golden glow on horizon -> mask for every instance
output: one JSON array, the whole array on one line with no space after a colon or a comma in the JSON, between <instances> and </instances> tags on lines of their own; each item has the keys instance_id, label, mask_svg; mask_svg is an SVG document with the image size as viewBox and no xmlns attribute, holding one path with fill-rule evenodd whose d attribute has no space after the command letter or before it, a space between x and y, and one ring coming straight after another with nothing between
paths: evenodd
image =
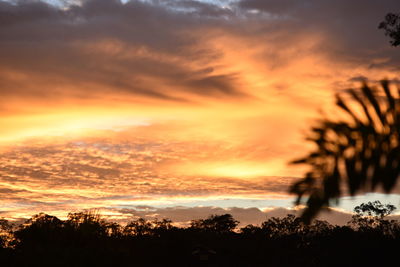
<instances>
[{"instance_id":1,"label":"golden glow on horizon","mask_svg":"<svg viewBox=\"0 0 400 267\"><path fill-rule=\"evenodd\" d=\"M200 175L214 177L232 177L248 179L253 179L262 176L273 176L278 174L283 175L287 175L288 171L284 169L290 168L285 163L279 160L274 161L264 161L266 162L258 161L247 162L244 160L228 160L220 162L215 159L214 161L198 162L194 160L193 162L174 165L169 166L168 170L181 174L196 176Z\"/></svg>"}]
</instances>

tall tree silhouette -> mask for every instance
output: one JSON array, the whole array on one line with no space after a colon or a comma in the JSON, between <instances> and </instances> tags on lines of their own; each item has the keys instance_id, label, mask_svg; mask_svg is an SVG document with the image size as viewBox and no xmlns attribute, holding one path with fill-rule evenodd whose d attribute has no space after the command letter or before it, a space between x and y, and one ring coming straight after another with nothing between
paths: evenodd
<instances>
[{"instance_id":1,"label":"tall tree silhouette","mask_svg":"<svg viewBox=\"0 0 400 267\"><path fill-rule=\"evenodd\" d=\"M317 126L312 128L312 135L308 140L312 141L318 148L302 159L294 161L295 164L306 164L311 166L311 170L307 173L303 179L292 185L290 191L298 195L297 204L303 203L303 197L308 196L306 208L302 216L308 222L323 208L330 205L332 200L337 200L343 193L344 186L348 188L348 192L352 195L361 190L374 191L380 185L387 194L392 190L400 173L400 151L399 140L400 122L399 87L394 93L388 81L382 81L380 88L369 87L366 83L359 89L350 89L344 94L336 96L336 106L347 115L347 119L335 121L330 119L322 119Z\"/></svg>"},{"instance_id":2,"label":"tall tree silhouette","mask_svg":"<svg viewBox=\"0 0 400 267\"><path fill-rule=\"evenodd\" d=\"M399 46L400 44L400 13L394 14L396 13L389 13L385 16L385 20L379 24L378 28L380 29L384 29L385 31L385 35L389 36L391 39L390 43L394 46Z\"/></svg>"}]
</instances>

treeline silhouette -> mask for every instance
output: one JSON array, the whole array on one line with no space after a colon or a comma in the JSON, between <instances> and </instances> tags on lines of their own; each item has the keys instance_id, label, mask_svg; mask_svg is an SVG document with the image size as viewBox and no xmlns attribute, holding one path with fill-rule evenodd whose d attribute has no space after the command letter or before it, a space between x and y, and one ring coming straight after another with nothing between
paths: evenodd
<instances>
[{"instance_id":1,"label":"treeline silhouette","mask_svg":"<svg viewBox=\"0 0 400 267\"><path fill-rule=\"evenodd\" d=\"M123 225L105 220L95 212L70 213L65 221L53 216L42 213L36 215L21 225L13 225L3 219L0 223L2 232L0 240L0 266L370 266L374 265L387 266L395 259L400 243L400 225L398 221L384 219L395 209L390 205L383 205L378 202L369 203L356 207L355 214L347 225L342 226L332 225L325 221L314 220L311 224L304 224L301 219L293 215L288 215L283 218L270 218L259 226L249 225L238 229L238 222L229 214L211 216L205 219L191 221L190 226L178 228L168 219L150 221L140 218Z\"/></svg>"}]
</instances>

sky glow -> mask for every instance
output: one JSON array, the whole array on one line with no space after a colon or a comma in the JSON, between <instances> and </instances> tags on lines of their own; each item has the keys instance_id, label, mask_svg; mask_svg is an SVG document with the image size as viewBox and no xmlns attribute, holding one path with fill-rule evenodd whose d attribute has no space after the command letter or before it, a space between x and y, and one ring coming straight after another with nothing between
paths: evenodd
<instances>
[{"instance_id":1,"label":"sky glow","mask_svg":"<svg viewBox=\"0 0 400 267\"><path fill-rule=\"evenodd\" d=\"M372 85L384 78L392 80L394 86L398 85L400 54L376 27L388 12L399 11L399 1L316 1L273 1L251 0L229 1L125 1L88 0L84 1L0 1L0 123L2 127L0 138L0 216L16 219L42 211L61 216L70 211L86 209L98 209L124 221L135 216L163 216L185 221L191 216L207 216L207 212L222 212L230 207L245 222L258 222L272 209L292 208L293 196L288 194L288 187L307 170L287 163L305 154L312 146L305 141L306 133L319 116L341 116L334 108L334 95L350 87L359 86L362 79L367 78ZM348 212L361 200L376 199L398 205L399 201L397 188L390 197L376 194L349 200L345 197L338 208Z\"/></svg>"}]
</instances>

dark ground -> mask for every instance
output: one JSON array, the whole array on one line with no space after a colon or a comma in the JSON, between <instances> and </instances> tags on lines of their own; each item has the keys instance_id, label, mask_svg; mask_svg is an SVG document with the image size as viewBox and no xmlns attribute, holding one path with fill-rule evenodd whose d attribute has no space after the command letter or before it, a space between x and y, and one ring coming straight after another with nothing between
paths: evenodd
<instances>
[{"instance_id":1,"label":"dark ground","mask_svg":"<svg viewBox=\"0 0 400 267\"><path fill-rule=\"evenodd\" d=\"M219 216L215 215L203 220L192 221L191 227L183 228L174 227L169 220L148 222L142 219L135 220L125 226L104 221L98 215L87 213L71 213L68 220L63 221L49 215L41 214L35 216L23 225L11 227L6 221L2 220L3 237L0 252L1 266L236 266L240 267L253 266L394 266L392 262L396 262L400 245L400 227L398 222L379 219L356 218L347 226L333 226L326 222L316 221L310 225L304 225L299 218L289 215L283 219L274 218L264 222L260 227L250 225L240 229L236 229L238 223L228 214Z\"/></svg>"}]
</instances>

